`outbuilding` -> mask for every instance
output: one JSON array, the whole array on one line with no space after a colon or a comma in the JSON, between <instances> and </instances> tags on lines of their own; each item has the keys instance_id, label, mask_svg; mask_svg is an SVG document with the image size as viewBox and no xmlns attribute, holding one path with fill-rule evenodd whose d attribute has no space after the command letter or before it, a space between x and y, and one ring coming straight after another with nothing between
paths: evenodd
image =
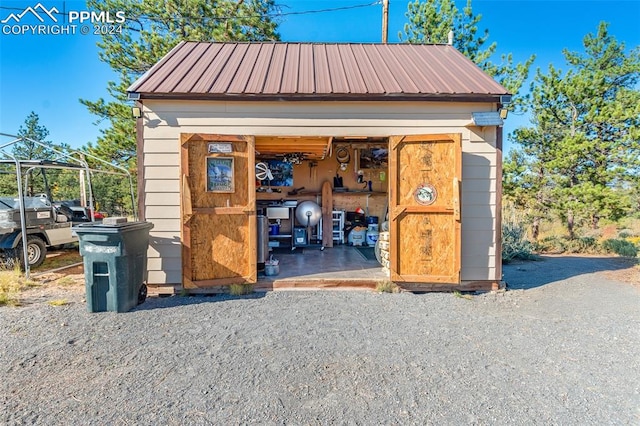
<instances>
[{"instance_id":1,"label":"outbuilding","mask_svg":"<svg viewBox=\"0 0 640 426\"><path fill-rule=\"evenodd\" d=\"M408 290L496 290L501 279L501 175L503 106L511 100L508 92L451 45L181 42L129 88L129 98L135 100L139 113L137 124L139 215L154 224L148 254L148 285L157 292L216 292L231 284L255 284L264 288L307 286L372 286L387 279ZM350 253L375 240L362 240L367 231L370 237L384 236L384 250L377 253L386 268L355 265ZM264 264L269 262L269 249L281 258L280 275L262 275Z\"/></svg>"}]
</instances>

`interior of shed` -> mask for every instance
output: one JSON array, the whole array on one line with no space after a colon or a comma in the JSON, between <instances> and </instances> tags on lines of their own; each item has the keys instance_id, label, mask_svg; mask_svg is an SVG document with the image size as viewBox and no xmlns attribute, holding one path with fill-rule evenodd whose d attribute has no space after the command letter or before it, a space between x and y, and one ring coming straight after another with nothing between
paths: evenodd
<instances>
[{"instance_id":1,"label":"interior of shed","mask_svg":"<svg viewBox=\"0 0 640 426\"><path fill-rule=\"evenodd\" d=\"M379 252L375 247L380 231L387 230L388 190L389 179L388 160L388 137L256 137L256 203L258 218L258 261L259 281L268 286L277 281L287 281L287 285L312 281L350 280L354 286L367 285L387 278Z\"/></svg>"}]
</instances>

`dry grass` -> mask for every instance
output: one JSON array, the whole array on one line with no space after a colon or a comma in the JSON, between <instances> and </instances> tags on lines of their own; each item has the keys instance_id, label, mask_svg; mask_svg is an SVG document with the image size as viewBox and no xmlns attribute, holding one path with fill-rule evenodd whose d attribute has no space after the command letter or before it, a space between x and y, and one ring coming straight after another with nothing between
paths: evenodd
<instances>
[{"instance_id":1,"label":"dry grass","mask_svg":"<svg viewBox=\"0 0 640 426\"><path fill-rule=\"evenodd\" d=\"M56 284L61 287L66 287L75 286L78 284L77 280L69 276L63 276L55 281Z\"/></svg>"},{"instance_id":2,"label":"dry grass","mask_svg":"<svg viewBox=\"0 0 640 426\"><path fill-rule=\"evenodd\" d=\"M376 287L376 291L380 293L399 293L401 288L391 281L386 280L378 283L377 283Z\"/></svg>"},{"instance_id":3,"label":"dry grass","mask_svg":"<svg viewBox=\"0 0 640 426\"><path fill-rule=\"evenodd\" d=\"M254 286L251 284L231 284L229 287L229 293L234 296L239 296L251 294L254 292Z\"/></svg>"},{"instance_id":4,"label":"dry grass","mask_svg":"<svg viewBox=\"0 0 640 426\"><path fill-rule=\"evenodd\" d=\"M57 307L60 306L64 306L70 303L67 300L63 299L55 299L47 302L49 305Z\"/></svg>"},{"instance_id":5,"label":"dry grass","mask_svg":"<svg viewBox=\"0 0 640 426\"><path fill-rule=\"evenodd\" d=\"M65 249L58 251L51 251L49 252L45 261L37 270L45 270L54 269L78 263L83 261L82 257L79 253L78 249L77 248L73 249Z\"/></svg>"},{"instance_id":6,"label":"dry grass","mask_svg":"<svg viewBox=\"0 0 640 426\"><path fill-rule=\"evenodd\" d=\"M0 306L20 306L20 293L28 287L35 285L32 281L27 281L17 265L14 269L10 269L0 270Z\"/></svg>"}]
</instances>

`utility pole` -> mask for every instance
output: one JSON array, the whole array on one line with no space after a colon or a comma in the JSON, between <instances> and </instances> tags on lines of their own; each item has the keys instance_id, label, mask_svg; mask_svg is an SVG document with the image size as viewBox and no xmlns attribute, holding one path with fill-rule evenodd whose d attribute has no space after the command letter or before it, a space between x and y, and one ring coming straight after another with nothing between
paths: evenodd
<instances>
[{"instance_id":1,"label":"utility pole","mask_svg":"<svg viewBox=\"0 0 640 426\"><path fill-rule=\"evenodd\" d=\"M389 0L383 0L383 7L382 28L382 42L383 44L387 44L388 40L388 18Z\"/></svg>"}]
</instances>

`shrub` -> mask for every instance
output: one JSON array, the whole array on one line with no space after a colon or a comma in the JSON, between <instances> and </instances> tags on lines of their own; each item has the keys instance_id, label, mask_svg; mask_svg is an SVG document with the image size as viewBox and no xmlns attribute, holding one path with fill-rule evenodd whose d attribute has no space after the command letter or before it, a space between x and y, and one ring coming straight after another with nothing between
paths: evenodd
<instances>
[{"instance_id":1,"label":"shrub","mask_svg":"<svg viewBox=\"0 0 640 426\"><path fill-rule=\"evenodd\" d=\"M625 257L636 257L638 252L638 248L632 243L628 241L619 239L609 239L602 242L602 247L606 252L610 253L612 252Z\"/></svg>"},{"instance_id":2,"label":"shrub","mask_svg":"<svg viewBox=\"0 0 640 426\"><path fill-rule=\"evenodd\" d=\"M626 238L626 240L638 247L640 247L640 236L632 236L634 237L630 237Z\"/></svg>"},{"instance_id":3,"label":"shrub","mask_svg":"<svg viewBox=\"0 0 640 426\"><path fill-rule=\"evenodd\" d=\"M535 249L540 252L556 254L563 253L577 254L581 253L588 254L600 253L600 247L595 237L581 237L570 239L567 237L555 236L551 236L543 239L536 244Z\"/></svg>"},{"instance_id":4,"label":"shrub","mask_svg":"<svg viewBox=\"0 0 640 426\"><path fill-rule=\"evenodd\" d=\"M536 257L532 254L533 245L526 239L526 231L523 224L515 221L505 220L502 225L502 259L505 263L515 259L529 260Z\"/></svg>"},{"instance_id":5,"label":"shrub","mask_svg":"<svg viewBox=\"0 0 640 426\"><path fill-rule=\"evenodd\" d=\"M633 235L632 231L631 231L627 229L624 229L618 232L618 238L623 239L625 239L629 237L632 237Z\"/></svg>"},{"instance_id":6,"label":"shrub","mask_svg":"<svg viewBox=\"0 0 640 426\"><path fill-rule=\"evenodd\" d=\"M565 250L566 253L579 253L592 254L597 253L601 250L596 239L592 237L579 237L572 239L566 239Z\"/></svg>"},{"instance_id":7,"label":"shrub","mask_svg":"<svg viewBox=\"0 0 640 426\"><path fill-rule=\"evenodd\" d=\"M534 246L535 251L543 253L548 253L555 254L564 253L566 250L566 243L564 238L557 236L549 236L544 238L537 242Z\"/></svg>"}]
</instances>

